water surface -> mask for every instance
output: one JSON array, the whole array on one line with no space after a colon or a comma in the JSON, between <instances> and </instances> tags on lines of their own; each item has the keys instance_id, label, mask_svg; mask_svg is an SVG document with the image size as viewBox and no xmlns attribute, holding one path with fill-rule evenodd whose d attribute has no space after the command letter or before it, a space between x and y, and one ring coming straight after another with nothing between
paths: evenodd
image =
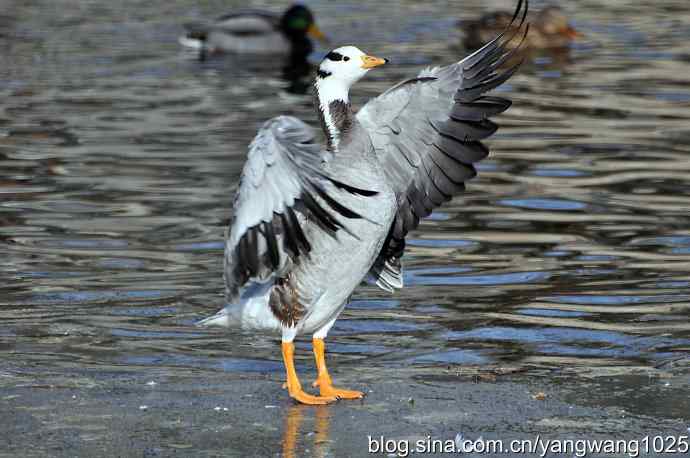
<instances>
[{"instance_id":1,"label":"water surface","mask_svg":"<svg viewBox=\"0 0 690 458\"><path fill-rule=\"evenodd\" d=\"M0 370L31 372L98 370L268 372L279 377L282 370L275 340L195 328L192 323L222 307L222 238L248 143L263 120L284 112L315 123L310 97L292 93L279 65L264 65L259 73L234 60L200 62L177 45L181 22L212 16L227 2L62 2L1 2L8 14L0 19L0 350ZM406 288L392 296L370 286L361 287L332 333L330 348L343 368L365 365L373 370L416 369L423 373L457 368L513 368L539 375L683 374L690 365L690 68L690 4L672 0L651 3L591 1L565 6L585 36L566 54L537 56L499 92L515 100L513 107L499 119L502 129L490 141L492 152L464 194L436 212L411 234L404 262ZM390 57L394 64L372 73L352 91L356 106L424 66L450 62L463 55L454 20L479 15L485 2L470 0L459 2L361 2L312 2L319 21L334 43L354 42L371 53ZM316 61L328 50L320 48L312 58Z\"/></svg>"}]
</instances>

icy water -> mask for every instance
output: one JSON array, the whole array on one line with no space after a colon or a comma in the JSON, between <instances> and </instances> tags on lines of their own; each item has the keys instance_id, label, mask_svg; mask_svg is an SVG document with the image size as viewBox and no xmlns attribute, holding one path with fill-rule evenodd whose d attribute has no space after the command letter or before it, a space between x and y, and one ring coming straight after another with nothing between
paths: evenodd
<instances>
[{"instance_id":1,"label":"icy water","mask_svg":"<svg viewBox=\"0 0 690 458\"><path fill-rule=\"evenodd\" d=\"M189 372L272 373L279 379L282 369L275 340L195 328L192 323L222 307L222 240L247 144L263 120L285 112L315 123L310 98L291 92L279 63L225 59L200 62L177 45L181 22L213 16L233 2L54 1L0 3L0 374L126 370L172 374ZM567 53L537 56L500 91L514 100L514 107L499 118L500 132L489 141L492 152L464 194L432 215L410 237L405 259L405 289L391 296L371 286L362 286L331 334L329 349L343 371L356 365L390 373L423 374L445 371L524 371L539 376L645 375L688 374L690 356L690 3L681 0L652 2L590 0L564 4L584 37ZM468 0L461 2L390 2L311 2L321 25L334 43L357 43L363 50L390 58L393 64L372 73L353 90L355 106L426 65L448 63L464 55L454 21L484 12L486 1ZM312 57L316 62L327 49L320 48ZM510 10L511 2L492 2Z\"/></svg>"}]
</instances>

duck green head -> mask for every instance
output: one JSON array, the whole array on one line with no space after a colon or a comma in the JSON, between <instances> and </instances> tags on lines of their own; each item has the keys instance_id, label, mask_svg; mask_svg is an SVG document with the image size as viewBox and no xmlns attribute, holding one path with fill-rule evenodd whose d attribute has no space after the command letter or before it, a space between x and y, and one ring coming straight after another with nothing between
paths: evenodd
<instances>
[{"instance_id":1,"label":"duck green head","mask_svg":"<svg viewBox=\"0 0 690 458\"><path fill-rule=\"evenodd\" d=\"M289 36L307 36L324 41L326 41L326 37L316 25L314 17L311 11L305 5L297 4L289 8L284 14L281 19L281 29Z\"/></svg>"}]
</instances>

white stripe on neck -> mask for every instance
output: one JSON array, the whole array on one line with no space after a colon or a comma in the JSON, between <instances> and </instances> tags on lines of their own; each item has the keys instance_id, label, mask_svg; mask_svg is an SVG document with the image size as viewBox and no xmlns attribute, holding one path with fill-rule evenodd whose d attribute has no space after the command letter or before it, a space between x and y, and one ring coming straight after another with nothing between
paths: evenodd
<instances>
[{"instance_id":1,"label":"white stripe on neck","mask_svg":"<svg viewBox=\"0 0 690 458\"><path fill-rule=\"evenodd\" d=\"M331 75L325 78L317 78L315 82L319 103L319 107L323 114L326 127L332 139L333 148L337 150L340 134L331 115L329 106L332 101L341 101L345 103L349 103L349 87L343 82L336 79Z\"/></svg>"}]
</instances>

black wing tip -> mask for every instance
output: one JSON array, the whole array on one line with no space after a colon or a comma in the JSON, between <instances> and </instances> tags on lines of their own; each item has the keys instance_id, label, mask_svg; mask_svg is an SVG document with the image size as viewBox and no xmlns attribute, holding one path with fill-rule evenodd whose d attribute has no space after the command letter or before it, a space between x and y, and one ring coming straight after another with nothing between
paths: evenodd
<instances>
[{"instance_id":1,"label":"black wing tip","mask_svg":"<svg viewBox=\"0 0 690 458\"><path fill-rule=\"evenodd\" d=\"M507 43L508 45L522 29L525 24L529 8L529 4L528 0L519 0L512 18L510 22L502 32L492 40L473 53L464 60L463 70L467 71L482 63L491 62L496 61L495 57L501 55L505 52ZM507 36L514 27L522 9L522 15L519 23L512 34L508 38ZM523 39L517 49L523 49ZM529 28L529 23L527 23L525 34ZM524 2L524 10L522 7Z\"/></svg>"},{"instance_id":2,"label":"black wing tip","mask_svg":"<svg viewBox=\"0 0 690 458\"><path fill-rule=\"evenodd\" d=\"M361 196L370 197L378 195L379 193L378 191L362 189L348 184L338 180L329 176L325 177L334 184L337 188L345 190L352 194L361 195Z\"/></svg>"},{"instance_id":3,"label":"black wing tip","mask_svg":"<svg viewBox=\"0 0 690 458\"><path fill-rule=\"evenodd\" d=\"M460 122L467 121L481 121L502 113L509 109L512 105L512 101L506 98L486 96L481 96L471 102L456 103L453 107L450 116L451 120ZM456 98L456 101L462 101Z\"/></svg>"},{"instance_id":4,"label":"black wing tip","mask_svg":"<svg viewBox=\"0 0 690 458\"><path fill-rule=\"evenodd\" d=\"M458 90L455 96L455 101L461 103L470 103L475 101L480 98L483 94L496 88L504 83L513 76L522 65L527 57L523 55L518 62L501 73L491 72L485 79L478 81L469 81L474 84L469 87L465 87L461 86Z\"/></svg>"},{"instance_id":5,"label":"black wing tip","mask_svg":"<svg viewBox=\"0 0 690 458\"><path fill-rule=\"evenodd\" d=\"M271 265L273 269L278 269L280 265L280 255L277 242L277 238L273 226L273 220L268 222L264 222L261 224L263 236L264 236L267 246L267 255Z\"/></svg>"},{"instance_id":6,"label":"black wing tip","mask_svg":"<svg viewBox=\"0 0 690 458\"><path fill-rule=\"evenodd\" d=\"M317 193L324 201L328 206L339 214L349 219L361 219L362 217L360 214L343 205L338 202L332 197L322 188L317 186L315 189Z\"/></svg>"},{"instance_id":7,"label":"black wing tip","mask_svg":"<svg viewBox=\"0 0 690 458\"><path fill-rule=\"evenodd\" d=\"M293 208L289 207L286 210L287 221L289 220L290 227L294 230L294 235L297 240L297 244L301 252L308 256L312 249L311 245L305 235L294 212Z\"/></svg>"},{"instance_id":8,"label":"black wing tip","mask_svg":"<svg viewBox=\"0 0 690 458\"><path fill-rule=\"evenodd\" d=\"M455 95L455 106L449 116L448 122L438 126L432 124L441 140L434 146L443 154L466 167L449 170L445 169L443 157L431 156L437 168L448 181L458 186L476 176L476 170L472 164L486 157L489 151L480 141L496 133L498 126L488 118L506 111L512 104L510 100L498 97L483 96L488 92L503 84L517 71L526 58L518 54L523 48L529 29L529 23L525 26L529 5L528 0L519 0L510 22L501 34L466 59L462 65L462 81ZM508 51L508 44L521 35L520 43L514 48ZM511 60L519 56L519 61L513 65ZM508 68L502 69L507 64Z\"/></svg>"},{"instance_id":9,"label":"black wing tip","mask_svg":"<svg viewBox=\"0 0 690 458\"><path fill-rule=\"evenodd\" d=\"M519 15L523 3L524 1L525 6L522 15L518 28L520 28L524 23L526 19L529 8L529 0L519 0L517 5L513 16L509 24L508 28L512 26Z\"/></svg>"},{"instance_id":10,"label":"black wing tip","mask_svg":"<svg viewBox=\"0 0 690 458\"><path fill-rule=\"evenodd\" d=\"M342 224L329 213L307 192L300 195L300 199L304 204L307 209L314 217L315 222L333 237L338 229L342 227Z\"/></svg>"},{"instance_id":11,"label":"black wing tip","mask_svg":"<svg viewBox=\"0 0 690 458\"><path fill-rule=\"evenodd\" d=\"M524 27L523 37L516 49L521 49L530 27L530 23L526 21L529 8L529 0L524 0L525 8L524 9L519 23L510 37L503 41L499 46L503 51L506 45L516 37ZM505 36L507 33L513 26L519 14L523 1L523 0L519 0L513 18L501 35Z\"/></svg>"}]
</instances>

